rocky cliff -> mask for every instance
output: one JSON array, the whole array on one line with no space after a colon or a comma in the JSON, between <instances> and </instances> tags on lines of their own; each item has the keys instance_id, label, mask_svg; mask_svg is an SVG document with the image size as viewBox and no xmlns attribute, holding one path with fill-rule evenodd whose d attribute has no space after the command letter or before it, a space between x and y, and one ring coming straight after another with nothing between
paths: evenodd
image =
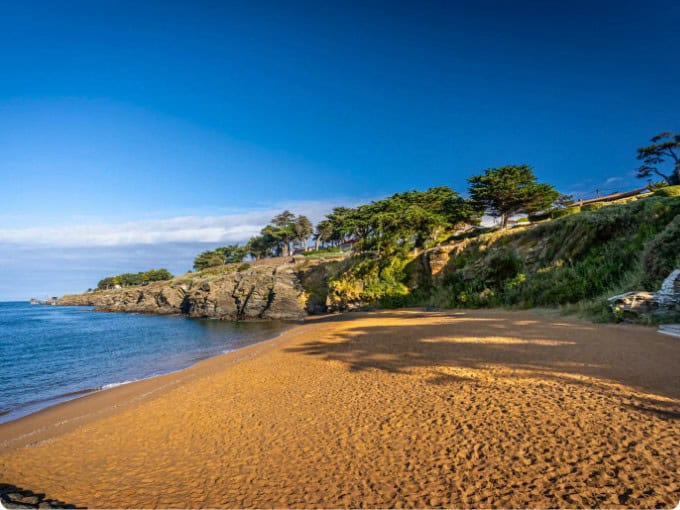
<instances>
[{"instance_id":1,"label":"rocky cliff","mask_svg":"<svg viewBox=\"0 0 680 510\"><path fill-rule=\"evenodd\" d=\"M94 306L99 311L147 313L152 314L183 314L193 317L204 317L231 320L260 320L267 319L290 320L301 320L310 312L322 311L322 300L316 291L307 291L302 283L319 278L323 271L323 261L317 261L291 258L283 260L271 260L249 265L229 265L196 273L191 273L163 282L157 282L144 286L63 296L57 303L64 306Z\"/></svg>"},{"instance_id":2,"label":"rocky cliff","mask_svg":"<svg viewBox=\"0 0 680 510\"><path fill-rule=\"evenodd\" d=\"M258 261L249 266L232 264L141 287L62 297L60 305L92 305L101 310L169 314L182 313L191 316L238 320L274 319L301 320L308 314L382 307L425 306L448 308L464 307L517 306L522 308L567 306L597 320L611 320L613 316L606 298L635 290L655 291L675 268L680 267L680 197L654 197L618 204L516 229L457 236L425 251L397 252L379 257L374 254L312 258L299 257Z\"/></svg>"},{"instance_id":3,"label":"rocky cliff","mask_svg":"<svg viewBox=\"0 0 680 510\"><path fill-rule=\"evenodd\" d=\"M522 308L563 306L597 320L613 320L607 297L635 290L656 291L672 271L680 266L680 198L653 196L620 204L614 203L602 208L514 229L456 236L428 250L379 258L367 256L347 260L330 278L327 305L330 310L348 310L372 307L426 306L448 308L464 307L517 306Z\"/></svg>"}]
</instances>

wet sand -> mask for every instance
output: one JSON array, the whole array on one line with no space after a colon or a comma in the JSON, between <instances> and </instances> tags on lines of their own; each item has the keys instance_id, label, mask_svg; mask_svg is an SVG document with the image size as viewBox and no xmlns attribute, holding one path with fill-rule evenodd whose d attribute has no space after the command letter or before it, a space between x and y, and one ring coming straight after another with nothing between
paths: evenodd
<instances>
[{"instance_id":1,"label":"wet sand","mask_svg":"<svg viewBox=\"0 0 680 510\"><path fill-rule=\"evenodd\" d=\"M317 319L284 333L281 337L206 361L184 371L94 394L0 426L0 481L78 506L218 508L231 507L675 507L680 498L680 340L647 328L628 326L602 326L553 316L495 310L432 312L406 310L355 314Z\"/></svg>"}]
</instances>

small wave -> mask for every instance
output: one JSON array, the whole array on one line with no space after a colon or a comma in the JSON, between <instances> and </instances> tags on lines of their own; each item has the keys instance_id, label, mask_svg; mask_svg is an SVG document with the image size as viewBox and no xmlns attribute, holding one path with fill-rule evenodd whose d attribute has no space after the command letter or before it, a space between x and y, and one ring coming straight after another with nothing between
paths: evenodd
<instances>
[{"instance_id":1,"label":"small wave","mask_svg":"<svg viewBox=\"0 0 680 510\"><path fill-rule=\"evenodd\" d=\"M104 390L109 389L120 386L135 382L136 382L140 379L135 379L131 380L128 380L121 382L112 383L101 386L99 389Z\"/></svg>"},{"instance_id":2,"label":"small wave","mask_svg":"<svg viewBox=\"0 0 680 510\"><path fill-rule=\"evenodd\" d=\"M108 377L115 378L115 374L108 373L108 365L99 363L107 360L101 352L97 351L91 368L89 359L82 365L86 368L81 372L77 350L89 337L101 331L101 323L112 328L111 338L115 347L128 348L121 340L127 337L131 319L130 314L119 314L125 321L119 324L108 317L94 314L91 307L74 307L38 310L27 305L21 304L29 318L37 315L42 318L66 314L69 330L74 336L73 342L65 343L62 350L68 363L62 363L62 358L56 358L66 368L55 371L55 376L43 377L39 386L35 380L33 391L21 384L14 387L9 395L0 395L0 424L78 397L174 372L183 371L196 363L222 353L228 353L281 335L288 327L283 328L283 324L275 324L264 329L254 325L226 327L222 329L223 322L215 320L216 328L196 330L195 325L202 323L187 320L177 315L191 328L176 330L174 325L165 325L161 337L177 344L170 343L167 355L160 352L156 358L144 361L151 365L144 371L125 350L121 357L122 367L127 371L117 374L121 379L128 375L131 379L103 384ZM25 356L28 363L36 351L45 359L53 351L41 348L49 342L36 342L39 335L28 339L26 348L17 349L16 357ZM183 339L184 334L191 338L197 333L201 340L204 332L208 348L201 350L202 346ZM87 323L82 326L75 319L90 321L88 314L93 314L94 327ZM137 349L145 356L146 351L133 342L129 349L133 354ZM150 326L139 324L141 338ZM73 387L83 383L90 386L73 392ZM147 372L153 365L165 367ZM99 367L104 369L100 375L96 371ZM5 365L0 363L0 371L4 371ZM44 378L49 384L41 384ZM55 396L49 393L61 391ZM61 337L55 336L57 340L61 342ZM34 343L41 347L34 349ZM3 330L0 337L5 338Z\"/></svg>"}]
</instances>

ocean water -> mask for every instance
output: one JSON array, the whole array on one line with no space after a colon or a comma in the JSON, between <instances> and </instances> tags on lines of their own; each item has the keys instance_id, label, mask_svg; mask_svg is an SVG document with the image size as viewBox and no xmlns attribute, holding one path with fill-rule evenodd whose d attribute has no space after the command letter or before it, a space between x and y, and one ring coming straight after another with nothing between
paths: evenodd
<instances>
[{"instance_id":1,"label":"ocean water","mask_svg":"<svg viewBox=\"0 0 680 510\"><path fill-rule=\"evenodd\" d=\"M135 314L94 312L90 307L58 307L0 302L0 423L9 421L57 403L113 386L185 368L203 359L249 345L278 335L291 325L280 322L266 322L234 323L225 321L194 319L178 316L151 316Z\"/></svg>"}]
</instances>

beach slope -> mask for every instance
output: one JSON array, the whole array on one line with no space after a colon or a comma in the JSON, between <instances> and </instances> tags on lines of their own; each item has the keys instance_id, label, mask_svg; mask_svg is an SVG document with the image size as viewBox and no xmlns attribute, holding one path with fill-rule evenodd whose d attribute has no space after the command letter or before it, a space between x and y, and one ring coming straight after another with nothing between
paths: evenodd
<instances>
[{"instance_id":1,"label":"beach slope","mask_svg":"<svg viewBox=\"0 0 680 510\"><path fill-rule=\"evenodd\" d=\"M491 310L432 312L401 310L317 318L273 340L203 362L187 370L82 398L0 427L0 481L78 506L151 508L302 507L675 507L680 497L680 391L678 339L642 327L597 325L549 315Z\"/></svg>"}]
</instances>

